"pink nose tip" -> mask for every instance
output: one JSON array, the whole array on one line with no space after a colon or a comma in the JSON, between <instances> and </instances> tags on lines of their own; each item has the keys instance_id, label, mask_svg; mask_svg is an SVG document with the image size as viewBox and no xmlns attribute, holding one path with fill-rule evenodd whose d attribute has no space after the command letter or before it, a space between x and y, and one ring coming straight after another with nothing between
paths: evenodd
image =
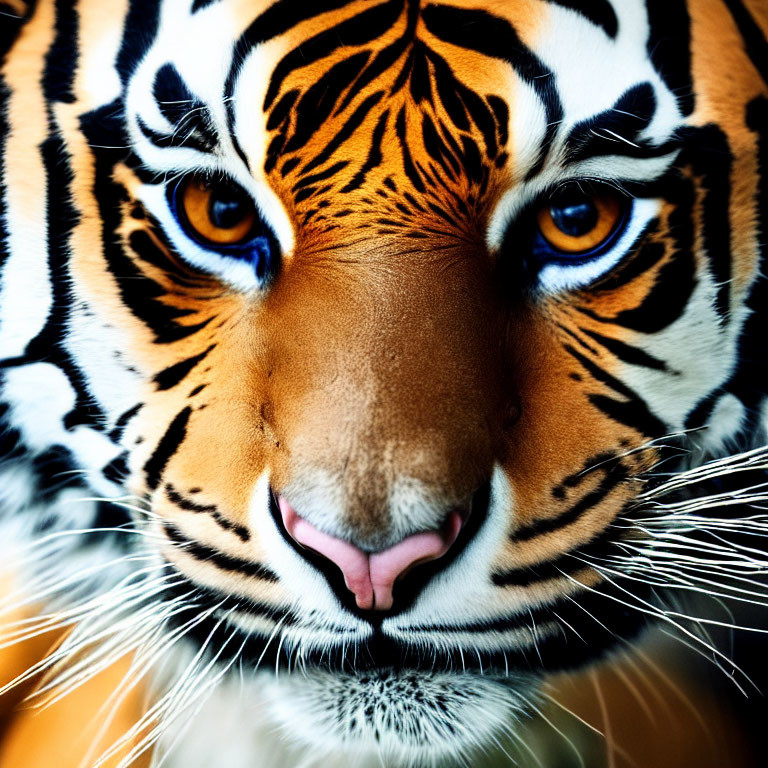
<instances>
[{"instance_id":1,"label":"pink nose tip","mask_svg":"<svg viewBox=\"0 0 768 768\"><path fill-rule=\"evenodd\" d=\"M357 606L362 609L389 610L393 603L393 588L395 580L415 565L437 559L444 555L454 543L462 527L462 519L458 512L451 513L440 530L418 533L407 537L391 547L375 553L367 553L350 543L320 531L298 515L285 499L279 496L278 501L286 530L298 543L319 553L339 567L343 574L346 586L355 596Z\"/></svg>"}]
</instances>

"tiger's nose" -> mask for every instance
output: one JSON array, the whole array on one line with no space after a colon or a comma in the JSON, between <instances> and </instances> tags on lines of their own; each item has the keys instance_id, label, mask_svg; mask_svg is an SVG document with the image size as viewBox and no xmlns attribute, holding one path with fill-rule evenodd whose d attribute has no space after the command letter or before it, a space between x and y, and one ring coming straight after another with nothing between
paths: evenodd
<instances>
[{"instance_id":1,"label":"tiger's nose","mask_svg":"<svg viewBox=\"0 0 768 768\"><path fill-rule=\"evenodd\" d=\"M389 610L393 603L393 589L395 581L416 565L435 560L443 556L455 542L464 522L459 512L451 512L440 529L418 533L408 536L392 546L380 551L369 553L346 541L320 531L305 519L301 518L284 498L279 497L278 502L285 529L292 538L301 545L315 551L336 565L342 572L347 588L354 594L357 606L364 610Z\"/></svg>"}]
</instances>

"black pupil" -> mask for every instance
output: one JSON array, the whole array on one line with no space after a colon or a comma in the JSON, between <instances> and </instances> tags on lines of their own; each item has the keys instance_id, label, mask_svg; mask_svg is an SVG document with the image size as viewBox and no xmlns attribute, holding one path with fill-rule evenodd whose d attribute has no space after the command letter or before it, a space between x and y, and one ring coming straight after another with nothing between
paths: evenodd
<instances>
[{"instance_id":1,"label":"black pupil","mask_svg":"<svg viewBox=\"0 0 768 768\"><path fill-rule=\"evenodd\" d=\"M234 188L219 187L212 192L209 202L209 217L212 224L219 229L230 229L240 224L249 212L251 205L247 197Z\"/></svg>"},{"instance_id":2,"label":"black pupil","mask_svg":"<svg viewBox=\"0 0 768 768\"><path fill-rule=\"evenodd\" d=\"M589 233L596 227L598 220L598 212L593 200L580 194L570 194L552 201L550 208L550 215L557 228L567 235L573 237L579 237Z\"/></svg>"}]
</instances>

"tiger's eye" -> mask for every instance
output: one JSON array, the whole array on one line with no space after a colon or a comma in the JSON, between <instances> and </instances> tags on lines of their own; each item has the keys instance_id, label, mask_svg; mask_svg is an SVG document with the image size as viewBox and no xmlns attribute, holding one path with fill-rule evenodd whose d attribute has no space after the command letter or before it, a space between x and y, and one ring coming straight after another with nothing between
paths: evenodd
<instances>
[{"instance_id":1,"label":"tiger's eye","mask_svg":"<svg viewBox=\"0 0 768 768\"><path fill-rule=\"evenodd\" d=\"M622 205L618 195L608 191L591 194L572 188L567 188L551 198L538 212L537 221L540 232L549 245L556 250L568 254L576 254L591 250L605 242L614 231L621 217Z\"/></svg>"},{"instance_id":2,"label":"tiger's eye","mask_svg":"<svg viewBox=\"0 0 768 768\"><path fill-rule=\"evenodd\" d=\"M257 220L257 215L253 201L244 191L232 183L222 182L210 183L198 177L191 177L181 183L177 196L177 203L183 212L185 221L196 237L217 245L231 245L243 241L252 231Z\"/></svg>"}]
</instances>

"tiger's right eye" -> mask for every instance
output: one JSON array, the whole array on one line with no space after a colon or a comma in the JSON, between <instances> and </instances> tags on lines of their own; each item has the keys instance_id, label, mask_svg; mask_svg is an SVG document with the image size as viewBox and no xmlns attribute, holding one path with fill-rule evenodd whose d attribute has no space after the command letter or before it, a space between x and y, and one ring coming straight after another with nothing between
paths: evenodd
<instances>
[{"instance_id":1,"label":"tiger's right eye","mask_svg":"<svg viewBox=\"0 0 768 768\"><path fill-rule=\"evenodd\" d=\"M197 176L189 176L180 183L176 190L176 208L180 214L181 224L192 238L206 244L216 246L231 246L247 241L254 231L259 219L254 203L248 194L234 183L227 181L210 181Z\"/></svg>"},{"instance_id":2,"label":"tiger's right eye","mask_svg":"<svg viewBox=\"0 0 768 768\"><path fill-rule=\"evenodd\" d=\"M572 184L559 191L543 204L537 214L538 230L545 244L553 253L562 257L587 255L602 249L612 241L621 226L627 204L627 199L612 190L604 188L587 192L578 185Z\"/></svg>"},{"instance_id":3,"label":"tiger's right eye","mask_svg":"<svg viewBox=\"0 0 768 768\"><path fill-rule=\"evenodd\" d=\"M209 178L193 172L166 189L167 199L173 216L189 242L177 244L179 256L193 266L215 273L226 267L223 259L249 264L261 288L274 274L280 262L280 248L275 236L260 214L253 197L240 186L227 177Z\"/></svg>"}]
</instances>

